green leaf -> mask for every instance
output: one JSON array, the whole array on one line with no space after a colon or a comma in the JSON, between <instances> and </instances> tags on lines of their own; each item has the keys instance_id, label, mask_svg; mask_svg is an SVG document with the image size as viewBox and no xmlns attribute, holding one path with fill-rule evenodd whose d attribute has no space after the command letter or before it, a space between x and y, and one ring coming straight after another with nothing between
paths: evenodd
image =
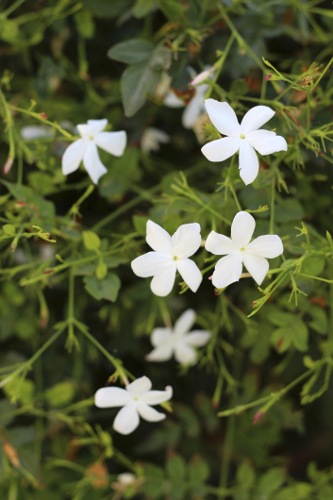
<instances>
[{"instance_id":1,"label":"green leaf","mask_svg":"<svg viewBox=\"0 0 333 500\"><path fill-rule=\"evenodd\" d=\"M325 265L325 260L323 256L315 255L308 255L302 263L301 272L307 274L314 276L317 276L321 274L324 269Z\"/></svg>"},{"instance_id":2,"label":"green leaf","mask_svg":"<svg viewBox=\"0 0 333 500\"><path fill-rule=\"evenodd\" d=\"M163 469L154 465L148 464L144 468L144 477L145 479L142 486L142 491L150 498L161 498L161 493L162 485L165 480L164 473Z\"/></svg>"},{"instance_id":3,"label":"green leaf","mask_svg":"<svg viewBox=\"0 0 333 500\"><path fill-rule=\"evenodd\" d=\"M98 251L99 248L101 243L99 236L91 230L87 230L82 232L83 242L86 249L92 251Z\"/></svg>"},{"instance_id":4,"label":"green leaf","mask_svg":"<svg viewBox=\"0 0 333 500\"><path fill-rule=\"evenodd\" d=\"M150 58L154 49L154 45L147 40L143 39L132 39L127 41L119 43L110 48L107 54L108 57L117 61L132 65L133 64L138 64L143 62Z\"/></svg>"},{"instance_id":5,"label":"green leaf","mask_svg":"<svg viewBox=\"0 0 333 500\"><path fill-rule=\"evenodd\" d=\"M285 480L285 476L286 474L283 468L276 467L271 469L261 476L258 482L256 494L259 499L261 495L267 496L280 488L283 484Z\"/></svg>"},{"instance_id":6,"label":"green leaf","mask_svg":"<svg viewBox=\"0 0 333 500\"><path fill-rule=\"evenodd\" d=\"M134 7L132 11L133 16L139 19L140 19L144 17L152 11L155 6L156 5L155 0L136 0L135 6Z\"/></svg>"},{"instance_id":7,"label":"green leaf","mask_svg":"<svg viewBox=\"0 0 333 500\"><path fill-rule=\"evenodd\" d=\"M102 280L106 277L108 269L107 266L104 261L100 260L96 268L95 273L96 277L100 280Z\"/></svg>"},{"instance_id":8,"label":"green leaf","mask_svg":"<svg viewBox=\"0 0 333 500\"><path fill-rule=\"evenodd\" d=\"M11 236L9 237L14 237L16 235L16 231L15 226L14 226L10 224L6 224L2 226L2 228L6 235Z\"/></svg>"},{"instance_id":9,"label":"green leaf","mask_svg":"<svg viewBox=\"0 0 333 500\"><path fill-rule=\"evenodd\" d=\"M309 326L318 333L322 335L324 335L328 333L328 320L327 315L325 310L320 308L320 307L313 306L309 309L309 313L312 317L312 320L310 321Z\"/></svg>"},{"instance_id":10,"label":"green leaf","mask_svg":"<svg viewBox=\"0 0 333 500\"><path fill-rule=\"evenodd\" d=\"M208 464L200 458L196 457L189 463L188 468L188 473L190 482L194 484L201 483L203 483L208 479L210 472Z\"/></svg>"},{"instance_id":11,"label":"green leaf","mask_svg":"<svg viewBox=\"0 0 333 500\"><path fill-rule=\"evenodd\" d=\"M85 288L88 293L97 300L101 300L103 299L115 302L117 298L121 283L117 275L113 273L109 273L102 281L95 276L87 276L84 278Z\"/></svg>"},{"instance_id":12,"label":"green leaf","mask_svg":"<svg viewBox=\"0 0 333 500\"><path fill-rule=\"evenodd\" d=\"M174 455L168 459L166 466L167 471L170 478L178 480L182 480L185 478L186 472L186 466L185 462L182 457L178 455Z\"/></svg>"},{"instance_id":13,"label":"green leaf","mask_svg":"<svg viewBox=\"0 0 333 500\"><path fill-rule=\"evenodd\" d=\"M179 22L183 24L187 24L187 20L186 15L185 6L177 0L157 0L157 4L165 16L170 20L174 22Z\"/></svg>"},{"instance_id":14,"label":"green leaf","mask_svg":"<svg viewBox=\"0 0 333 500\"><path fill-rule=\"evenodd\" d=\"M145 216L134 215L132 219L133 220L133 224L136 230L140 235L145 236L146 234L146 225L149 217Z\"/></svg>"},{"instance_id":15,"label":"green leaf","mask_svg":"<svg viewBox=\"0 0 333 500\"><path fill-rule=\"evenodd\" d=\"M46 390L44 394L46 399L50 406L55 407L65 406L70 403L73 399L75 395L75 383L69 380L68 381L64 381L56 384L50 388Z\"/></svg>"},{"instance_id":16,"label":"green leaf","mask_svg":"<svg viewBox=\"0 0 333 500\"><path fill-rule=\"evenodd\" d=\"M95 30L95 27L93 18L91 14L88 10L84 9L81 9L80 11L76 13L74 17L78 32L82 37L83 38L88 39L93 38Z\"/></svg>"},{"instance_id":17,"label":"green leaf","mask_svg":"<svg viewBox=\"0 0 333 500\"><path fill-rule=\"evenodd\" d=\"M4 387L4 391L8 396L13 403L18 402L22 404L28 404L32 402L34 394L35 387L33 382L22 377L15 377L7 383Z\"/></svg>"}]
</instances>

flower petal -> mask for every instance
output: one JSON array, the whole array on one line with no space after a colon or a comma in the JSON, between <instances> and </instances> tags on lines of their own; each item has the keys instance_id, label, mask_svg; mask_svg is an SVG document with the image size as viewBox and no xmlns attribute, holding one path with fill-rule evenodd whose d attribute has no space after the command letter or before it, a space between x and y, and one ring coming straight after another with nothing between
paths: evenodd
<instances>
[{"instance_id":1,"label":"flower petal","mask_svg":"<svg viewBox=\"0 0 333 500\"><path fill-rule=\"evenodd\" d=\"M201 243L200 226L198 223L192 223L180 225L176 232L172 235L173 255L178 257L178 259L186 258L192 256L199 248Z\"/></svg>"},{"instance_id":2,"label":"flower petal","mask_svg":"<svg viewBox=\"0 0 333 500\"><path fill-rule=\"evenodd\" d=\"M211 336L211 333L207 331L203 330L194 330L187 335L186 336L186 341L189 345L197 347L200 347L206 344L209 340Z\"/></svg>"},{"instance_id":3,"label":"flower petal","mask_svg":"<svg viewBox=\"0 0 333 500\"><path fill-rule=\"evenodd\" d=\"M148 245L154 250L158 252L163 252L172 256L173 254L173 246L171 237L168 232L163 229L162 227L150 220L148 220L146 226L146 240Z\"/></svg>"},{"instance_id":4,"label":"flower petal","mask_svg":"<svg viewBox=\"0 0 333 500\"><path fill-rule=\"evenodd\" d=\"M195 349L189 345L184 341L180 342L179 341L175 347L175 360L181 364L188 365L192 364L191 365L195 363L197 359L197 353Z\"/></svg>"},{"instance_id":5,"label":"flower petal","mask_svg":"<svg viewBox=\"0 0 333 500\"><path fill-rule=\"evenodd\" d=\"M183 259L176 262L177 269L180 274L182 278L191 290L195 293L199 287L202 280L202 274L197 266L192 260L188 259Z\"/></svg>"},{"instance_id":6,"label":"flower petal","mask_svg":"<svg viewBox=\"0 0 333 500\"><path fill-rule=\"evenodd\" d=\"M134 431L138 427L139 423L139 416L137 412L136 403L130 403L122 408L118 413L114 421L113 426L114 430L123 435L127 435Z\"/></svg>"},{"instance_id":7,"label":"flower petal","mask_svg":"<svg viewBox=\"0 0 333 500\"><path fill-rule=\"evenodd\" d=\"M125 131L119 131L115 132L104 132L98 133L95 137L95 141L96 145L105 151L113 155L118 157L123 155L126 146L127 140L127 136Z\"/></svg>"},{"instance_id":8,"label":"flower petal","mask_svg":"<svg viewBox=\"0 0 333 500\"><path fill-rule=\"evenodd\" d=\"M145 376L143 376L135 380L126 386L126 391L128 391L131 395L136 396L138 396L150 390L152 386L152 384L149 378Z\"/></svg>"},{"instance_id":9,"label":"flower petal","mask_svg":"<svg viewBox=\"0 0 333 500\"><path fill-rule=\"evenodd\" d=\"M247 248L247 252L252 255L255 255L266 258L275 258L283 253L283 245L281 240L279 236L275 235L264 235L256 238L249 244Z\"/></svg>"},{"instance_id":10,"label":"flower petal","mask_svg":"<svg viewBox=\"0 0 333 500\"><path fill-rule=\"evenodd\" d=\"M161 362L166 361L172 358L173 353L173 349L171 345L161 345L153 349L149 354L144 357L148 361L152 361Z\"/></svg>"},{"instance_id":11,"label":"flower petal","mask_svg":"<svg viewBox=\"0 0 333 500\"><path fill-rule=\"evenodd\" d=\"M196 314L194 310L190 309L188 309L181 315L175 323L174 328L174 333L176 336L180 336L185 334L190 331L191 328L195 322L196 318Z\"/></svg>"},{"instance_id":12,"label":"flower petal","mask_svg":"<svg viewBox=\"0 0 333 500\"><path fill-rule=\"evenodd\" d=\"M176 273L176 266L174 262L171 262L169 266L165 269L156 274L153 278L150 285L152 291L155 295L163 297L168 295L171 291L174 285Z\"/></svg>"},{"instance_id":13,"label":"flower petal","mask_svg":"<svg viewBox=\"0 0 333 500\"><path fill-rule=\"evenodd\" d=\"M207 159L212 162L218 162L223 161L232 156L239 150L241 138L237 137L226 137L224 138L215 140L208 143L204 145L201 149L202 152Z\"/></svg>"},{"instance_id":14,"label":"flower petal","mask_svg":"<svg viewBox=\"0 0 333 500\"><path fill-rule=\"evenodd\" d=\"M216 264L214 272L212 276L212 284L217 288L224 288L235 281L239 281L242 271L242 259L240 254L232 254L221 258Z\"/></svg>"},{"instance_id":15,"label":"flower petal","mask_svg":"<svg viewBox=\"0 0 333 500\"><path fill-rule=\"evenodd\" d=\"M165 419L166 415L163 413L157 411L156 409L152 408L148 405L140 401L140 402L137 403L137 410L139 415L145 420L151 422L157 422Z\"/></svg>"},{"instance_id":16,"label":"flower petal","mask_svg":"<svg viewBox=\"0 0 333 500\"><path fill-rule=\"evenodd\" d=\"M68 146L63 155L62 160L62 174L67 175L77 170L83 158L85 151L86 146L83 139L79 139L74 142Z\"/></svg>"},{"instance_id":17,"label":"flower petal","mask_svg":"<svg viewBox=\"0 0 333 500\"><path fill-rule=\"evenodd\" d=\"M184 102L179 98L176 95L171 89L166 95L163 101L163 104L168 107L177 108L184 107Z\"/></svg>"},{"instance_id":18,"label":"flower petal","mask_svg":"<svg viewBox=\"0 0 333 500\"><path fill-rule=\"evenodd\" d=\"M150 391L142 395L141 399L140 400L149 405L156 405L166 401L170 400L173 394L173 391L171 386L166 386L164 391L155 391L157 390Z\"/></svg>"},{"instance_id":19,"label":"flower petal","mask_svg":"<svg viewBox=\"0 0 333 500\"><path fill-rule=\"evenodd\" d=\"M170 328L155 328L152 333L151 335L151 339L150 339L153 346L155 347L169 343L171 339L172 331Z\"/></svg>"},{"instance_id":20,"label":"flower petal","mask_svg":"<svg viewBox=\"0 0 333 500\"><path fill-rule=\"evenodd\" d=\"M213 124L221 134L228 136L240 136L240 126L236 115L234 111L228 103L224 102L220 102L214 99L206 99L205 102L205 106L210 119Z\"/></svg>"},{"instance_id":21,"label":"flower petal","mask_svg":"<svg viewBox=\"0 0 333 500\"><path fill-rule=\"evenodd\" d=\"M256 255L245 254L243 258L243 263L247 270L251 275L254 279L259 286L264 279L269 269L269 265L268 261L264 258Z\"/></svg>"},{"instance_id":22,"label":"flower petal","mask_svg":"<svg viewBox=\"0 0 333 500\"><path fill-rule=\"evenodd\" d=\"M169 256L163 253L159 252L150 252L138 257L131 262L131 266L133 271L137 276L142 277L148 277L153 276L161 272L165 269L169 269L170 263L173 264Z\"/></svg>"},{"instance_id":23,"label":"flower petal","mask_svg":"<svg viewBox=\"0 0 333 500\"><path fill-rule=\"evenodd\" d=\"M261 106L256 106L249 110L244 116L241 122L241 131L246 134L253 131L258 129L264 124L268 121L274 116L275 112L271 107L265 106L259 105Z\"/></svg>"},{"instance_id":24,"label":"flower petal","mask_svg":"<svg viewBox=\"0 0 333 500\"><path fill-rule=\"evenodd\" d=\"M255 151L253 147L245 140L241 140L239 155L239 162L240 176L244 183L247 185L253 182L256 178L258 174L259 170L259 161Z\"/></svg>"},{"instance_id":25,"label":"flower petal","mask_svg":"<svg viewBox=\"0 0 333 500\"><path fill-rule=\"evenodd\" d=\"M123 406L127 404L131 401L131 398L127 391L127 390L121 388L115 387L105 387L107 388L102 388L97 391L95 395L95 405L100 408L115 407Z\"/></svg>"},{"instance_id":26,"label":"flower petal","mask_svg":"<svg viewBox=\"0 0 333 500\"><path fill-rule=\"evenodd\" d=\"M281 136L277 136L275 132L266 130L256 130L246 135L246 139L251 146L255 149L262 155L266 155L281 151L287 151L288 146L286 140Z\"/></svg>"},{"instance_id":27,"label":"flower petal","mask_svg":"<svg viewBox=\"0 0 333 500\"><path fill-rule=\"evenodd\" d=\"M94 142L90 141L86 143L86 147L83 159L83 163L90 177L94 184L98 183L99 178L107 172L107 170L100 160L98 153L97 148Z\"/></svg>"},{"instance_id":28,"label":"flower petal","mask_svg":"<svg viewBox=\"0 0 333 500\"><path fill-rule=\"evenodd\" d=\"M183 113L182 118L182 123L185 129L192 129L194 125L200 115L204 110L204 95L208 87L205 85L206 89L203 93L196 91L194 96L186 107Z\"/></svg>"},{"instance_id":29,"label":"flower petal","mask_svg":"<svg viewBox=\"0 0 333 500\"><path fill-rule=\"evenodd\" d=\"M233 220L231 228L231 237L233 242L238 248L248 245L252 237L255 227L256 223L254 218L248 212L243 211L239 211L236 215Z\"/></svg>"},{"instance_id":30,"label":"flower petal","mask_svg":"<svg viewBox=\"0 0 333 500\"><path fill-rule=\"evenodd\" d=\"M91 131L95 134L97 134L104 130L107 125L108 121L107 119L101 119L99 120L88 120L87 123L89 126Z\"/></svg>"},{"instance_id":31,"label":"flower petal","mask_svg":"<svg viewBox=\"0 0 333 500\"><path fill-rule=\"evenodd\" d=\"M214 231L211 231L206 240L205 245L206 250L210 252L215 255L224 255L232 253L238 249L234 242L229 238L225 236Z\"/></svg>"}]
</instances>

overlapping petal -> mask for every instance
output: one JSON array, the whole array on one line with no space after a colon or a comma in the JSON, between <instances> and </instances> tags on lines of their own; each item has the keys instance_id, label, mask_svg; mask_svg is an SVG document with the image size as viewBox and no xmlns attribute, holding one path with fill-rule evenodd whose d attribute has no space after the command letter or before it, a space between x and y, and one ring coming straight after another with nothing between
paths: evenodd
<instances>
[{"instance_id":1,"label":"overlapping petal","mask_svg":"<svg viewBox=\"0 0 333 500\"><path fill-rule=\"evenodd\" d=\"M157 422L165 419L166 417L165 413L160 412L144 403L144 402L139 401L137 404L137 410L139 415L145 420L151 422Z\"/></svg>"},{"instance_id":2,"label":"overlapping petal","mask_svg":"<svg viewBox=\"0 0 333 500\"><path fill-rule=\"evenodd\" d=\"M262 155L266 155L281 151L287 151L287 143L285 139L281 136L277 136L275 132L266 130L256 130L246 135L246 138L250 145L258 151Z\"/></svg>"},{"instance_id":3,"label":"overlapping petal","mask_svg":"<svg viewBox=\"0 0 333 500\"><path fill-rule=\"evenodd\" d=\"M160 272L164 269L169 269L170 265L174 265L169 256L163 253L159 252L150 252L138 257L131 262L131 266L133 271L137 276L142 277L150 277Z\"/></svg>"},{"instance_id":4,"label":"overlapping petal","mask_svg":"<svg viewBox=\"0 0 333 500\"><path fill-rule=\"evenodd\" d=\"M274 116L275 112L273 109L267 106L259 105L261 106L256 106L250 109L244 116L241 122L241 128L242 132L246 134L253 131L258 129L264 124L268 121Z\"/></svg>"},{"instance_id":5,"label":"overlapping petal","mask_svg":"<svg viewBox=\"0 0 333 500\"><path fill-rule=\"evenodd\" d=\"M166 343L164 344L156 347L144 358L148 361L162 362L171 359L173 354L173 348L171 344Z\"/></svg>"},{"instance_id":6,"label":"overlapping petal","mask_svg":"<svg viewBox=\"0 0 333 500\"><path fill-rule=\"evenodd\" d=\"M283 245L281 240L279 236L275 235L264 235L258 237L251 242L247 247L248 253L251 253L252 255L256 255L267 258L275 258L283 253Z\"/></svg>"},{"instance_id":7,"label":"overlapping petal","mask_svg":"<svg viewBox=\"0 0 333 500\"><path fill-rule=\"evenodd\" d=\"M178 342L176 346L175 347L175 358L178 363L186 365L189 364L193 364L195 363L197 358L197 354L195 350L188 343L183 341L184 342Z\"/></svg>"},{"instance_id":8,"label":"overlapping petal","mask_svg":"<svg viewBox=\"0 0 333 500\"><path fill-rule=\"evenodd\" d=\"M159 252L163 252L172 256L173 254L173 248L172 239L168 232L163 229L162 227L150 220L148 220L146 226L146 240L148 244L154 251Z\"/></svg>"},{"instance_id":9,"label":"overlapping petal","mask_svg":"<svg viewBox=\"0 0 333 500\"><path fill-rule=\"evenodd\" d=\"M155 328L152 333L151 336L151 342L153 346L158 347L156 346L162 345L170 341L171 336L172 332L171 328Z\"/></svg>"},{"instance_id":10,"label":"overlapping petal","mask_svg":"<svg viewBox=\"0 0 333 500\"><path fill-rule=\"evenodd\" d=\"M74 142L68 146L63 155L62 160L62 172L65 176L77 170L83 158L85 151L85 144L83 139L79 139Z\"/></svg>"},{"instance_id":11,"label":"overlapping petal","mask_svg":"<svg viewBox=\"0 0 333 500\"><path fill-rule=\"evenodd\" d=\"M166 401L170 400L173 394L173 391L171 386L166 386L164 391L155 391L157 390L150 391L142 395L141 400L145 403L149 405L156 405Z\"/></svg>"},{"instance_id":12,"label":"overlapping petal","mask_svg":"<svg viewBox=\"0 0 333 500\"><path fill-rule=\"evenodd\" d=\"M232 156L239 150L241 141L240 137L223 137L225 138L215 140L208 143L203 146L201 150L204 155L209 161L216 162L224 161Z\"/></svg>"},{"instance_id":13,"label":"overlapping petal","mask_svg":"<svg viewBox=\"0 0 333 500\"><path fill-rule=\"evenodd\" d=\"M118 157L123 155L126 146L127 140L127 136L125 131L118 131L114 132L102 132L98 133L95 137L95 141L96 145L105 151L113 155Z\"/></svg>"},{"instance_id":14,"label":"overlapping petal","mask_svg":"<svg viewBox=\"0 0 333 500\"><path fill-rule=\"evenodd\" d=\"M172 237L173 253L178 259L182 259L187 258L193 255L199 248L201 243L200 226L198 223L191 223L189 224L184 224L179 227Z\"/></svg>"},{"instance_id":15,"label":"overlapping petal","mask_svg":"<svg viewBox=\"0 0 333 500\"><path fill-rule=\"evenodd\" d=\"M196 347L200 347L206 344L211 336L211 333L207 331L203 330L194 330L186 335L186 342L190 345Z\"/></svg>"},{"instance_id":16,"label":"overlapping petal","mask_svg":"<svg viewBox=\"0 0 333 500\"><path fill-rule=\"evenodd\" d=\"M185 129L192 129L196 121L202 112L204 108L204 99L203 99L205 91L204 90L203 94L197 91L193 98L191 100L186 107L182 116L182 123ZM207 90L207 86L206 87Z\"/></svg>"},{"instance_id":17,"label":"overlapping petal","mask_svg":"<svg viewBox=\"0 0 333 500\"><path fill-rule=\"evenodd\" d=\"M96 145L93 141L89 141L86 145L84 154L83 158L83 162L84 166L92 180L94 184L98 183L99 178L107 172L107 170L100 160L97 149Z\"/></svg>"},{"instance_id":18,"label":"overlapping petal","mask_svg":"<svg viewBox=\"0 0 333 500\"><path fill-rule=\"evenodd\" d=\"M121 409L116 416L113 424L113 428L118 432L123 435L127 435L134 431L138 427L139 423L139 416L136 407L136 403L132 403L128 404Z\"/></svg>"},{"instance_id":19,"label":"overlapping petal","mask_svg":"<svg viewBox=\"0 0 333 500\"><path fill-rule=\"evenodd\" d=\"M214 99L206 99L205 104L206 110L210 119L213 124L221 134L228 136L240 136L240 126L236 114L229 104L225 102L220 102Z\"/></svg>"},{"instance_id":20,"label":"overlapping petal","mask_svg":"<svg viewBox=\"0 0 333 500\"><path fill-rule=\"evenodd\" d=\"M126 386L126 390L131 394L136 396L140 395L145 392L150 390L152 386L152 384L149 378L145 376L143 376L135 380Z\"/></svg>"},{"instance_id":21,"label":"overlapping petal","mask_svg":"<svg viewBox=\"0 0 333 500\"><path fill-rule=\"evenodd\" d=\"M163 297L168 295L171 291L174 285L176 273L177 268L175 262L171 262L169 266L165 269L155 274L151 282L150 286L152 291L155 295Z\"/></svg>"},{"instance_id":22,"label":"overlapping petal","mask_svg":"<svg viewBox=\"0 0 333 500\"><path fill-rule=\"evenodd\" d=\"M214 231L211 231L206 240L205 244L205 248L210 252L215 255L225 255L233 252L238 250L237 246L234 243L230 238L218 233Z\"/></svg>"},{"instance_id":23,"label":"overlapping petal","mask_svg":"<svg viewBox=\"0 0 333 500\"><path fill-rule=\"evenodd\" d=\"M244 265L250 274L254 279L259 286L264 279L269 269L269 265L268 261L264 258L256 255L252 255L244 253L243 260Z\"/></svg>"},{"instance_id":24,"label":"overlapping petal","mask_svg":"<svg viewBox=\"0 0 333 500\"><path fill-rule=\"evenodd\" d=\"M239 162L240 176L243 181L246 185L251 184L256 178L258 174L259 170L259 161L255 151L253 147L245 140L241 140L239 154Z\"/></svg>"},{"instance_id":25,"label":"overlapping petal","mask_svg":"<svg viewBox=\"0 0 333 500\"><path fill-rule=\"evenodd\" d=\"M191 309L187 309L178 319L175 323L174 326L174 334L177 336L184 334L190 331L191 328L195 322L196 316L195 311Z\"/></svg>"},{"instance_id":26,"label":"overlapping petal","mask_svg":"<svg viewBox=\"0 0 333 500\"><path fill-rule=\"evenodd\" d=\"M101 119L97 120L93 119L91 119L87 121L87 123L94 134L97 134L104 130L108 122L108 120L106 119Z\"/></svg>"},{"instance_id":27,"label":"overlapping petal","mask_svg":"<svg viewBox=\"0 0 333 500\"><path fill-rule=\"evenodd\" d=\"M115 407L122 406L129 403L131 401L131 397L127 390L121 388L115 387L105 387L107 388L102 388L97 391L95 395L95 405L100 408Z\"/></svg>"},{"instance_id":28,"label":"overlapping petal","mask_svg":"<svg viewBox=\"0 0 333 500\"><path fill-rule=\"evenodd\" d=\"M236 215L233 220L231 227L231 237L233 244L237 245L238 248L245 246L249 243L252 237L253 233L255 229L255 220L249 213L244 211L239 211Z\"/></svg>"},{"instance_id":29,"label":"overlapping petal","mask_svg":"<svg viewBox=\"0 0 333 500\"><path fill-rule=\"evenodd\" d=\"M178 271L185 282L191 290L195 293L199 287L201 283L202 279L202 274L197 266L192 260L188 259L183 259L175 262L177 262L176 264Z\"/></svg>"},{"instance_id":30,"label":"overlapping petal","mask_svg":"<svg viewBox=\"0 0 333 500\"><path fill-rule=\"evenodd\" d=\"M239 281L242 271L242 259L240 254L230 254L223 257L218 261L215 267L212 277L212 284L217 288L224 288L235 281Z\"/></svg>"}]
</instances>

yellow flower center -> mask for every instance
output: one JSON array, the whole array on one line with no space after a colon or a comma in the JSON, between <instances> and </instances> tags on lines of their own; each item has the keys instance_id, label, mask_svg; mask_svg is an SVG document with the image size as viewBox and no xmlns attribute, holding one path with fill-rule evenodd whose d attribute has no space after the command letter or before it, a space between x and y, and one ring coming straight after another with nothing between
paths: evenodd
<instances>
[{"instance_id":1,"label":"yellow flower center","mask_svg":"<svg viewBox=\"0 0 333 500\"><path fill-rule=\"evenodd\" d=\"M240 136L241 139L245 139L245 134L242 133Z\"/></svg>"}]
</instances>

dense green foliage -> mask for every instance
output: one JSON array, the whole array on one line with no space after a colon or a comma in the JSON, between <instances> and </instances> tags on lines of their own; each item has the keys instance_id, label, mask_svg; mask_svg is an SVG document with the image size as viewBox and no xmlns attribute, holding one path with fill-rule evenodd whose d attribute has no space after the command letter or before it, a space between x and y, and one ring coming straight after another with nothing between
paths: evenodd
<instances>
[{"instance_id":1,"label":"dense green foliage","mask_svg":"<svg viewBox=\"0 0 333 500\"><path fill-rule=\"evenodd\" d=\"M333 309L332 169L333 111L333 14L331 1L261 0L2 0L0 7L0 112L2 126L0 130L0 222L0 324L0 498L25 499L213 498L293 500L333 498L333 433L332 429ZM217 292L208 279L218 258L201 248L194 258L205 278L195 295L177 277L173 292L163 299L152 294L148 281L134 276L129 262L149 250L145 242L146 223L149 218L173 234L180 224L199 222L204 240L212 229L229 236L231 220L239 210L251 211L257 222L256 234L278 234L284 243L284 254L270 262L270 271L260 288L248 277ZM238 173L237 156L222 163L210 163L200 152L201 145L220 136L208 119L199 120L192 130L182 126L183 108L169 108L162 103L169 85L186 104L193 95L189 66L198 74L207 66L214 66L206 96L229 103L240 117L258 103L272 107L276 114L266 127L287 139L288 151L260 158L260 174L252 185L245 186ZM111 430L116 410L95 408L93 395L101 386L123 383L146 374L157 390L171 384L175 394L164 407L167 417L162 423L141 422L139 428L128 437ZM107 117L110 130L127 130L128 142L124 155L118 158L99 152L108 170L95 187L83 168L65 178L60 161L67 146L77 138L76 124ZM189 307L197 312L197 326L212 333L209 343L199 351L199 361L194 367L181 367L174 360L150 364L144 359L151 349L149 337L154 328L172 323ZM150 126L163 130L170 138L154 152L142 146L144 134ZM27 126L42 126L42 137L27 139L23 132ZM119 473L133 472L137 479L127 487L116 481Z\"/></svg>"}]
</instances>

